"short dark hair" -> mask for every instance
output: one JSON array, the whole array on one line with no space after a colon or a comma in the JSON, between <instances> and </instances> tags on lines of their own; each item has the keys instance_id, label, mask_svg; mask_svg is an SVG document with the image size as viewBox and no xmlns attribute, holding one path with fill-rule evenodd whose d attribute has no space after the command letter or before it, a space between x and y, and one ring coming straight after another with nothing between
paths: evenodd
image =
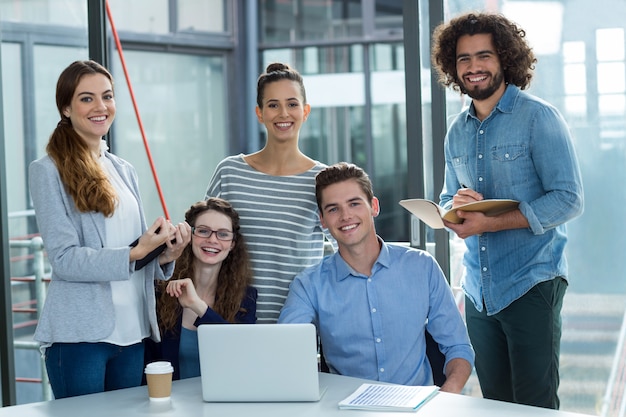
<instances>
[{"instance_id":1,"label":"short dark hair","mask_svg":"<svg viewBox=\"0 0 626 417\"><path fill-rule=\"evenodd\" d=\"M435 69L439 75L439 83L446 87L451 86L453 90L462 92L456 68L456 50L458 39L463 35L491 34L504 76L504 81L524 89L529 87L537 60L531 48L527 43L525 31L502 15L493 13L466 13L436 27L433 33L433 43L431 53L431 60Z\"/></svg>"},{"instance_id":2,"label":"short dark hair","mask_svg":"<svg viewBox=\"0 0 626 417\"><path fill-rule=\"evenodd\" d=\"M291 67L287 64L279 63L270 63L267 67L265 72L258 77L257 84L257 104L259 108L263 109L263 100L265 88L268 84L286 79L298 83L303 103L307 104L306 94L303 79L299 72Z\"/></svg>"},{"instance_id":3,"label":"short dark hair","mask_svg":"<svg viewBox=\"0 0 626 417\"><path fill-rule=\"evenodd\" d=\"M373 201L374 196L372 183L367 173L361 168L354 164L345 162L339 162L323 169L316 175L315 180L316 184L315 188L317 205L321 214L322 212L322 191L327 187L333 184L353 179L358 183L370 203Z\"/></svg>"}]
</instances>

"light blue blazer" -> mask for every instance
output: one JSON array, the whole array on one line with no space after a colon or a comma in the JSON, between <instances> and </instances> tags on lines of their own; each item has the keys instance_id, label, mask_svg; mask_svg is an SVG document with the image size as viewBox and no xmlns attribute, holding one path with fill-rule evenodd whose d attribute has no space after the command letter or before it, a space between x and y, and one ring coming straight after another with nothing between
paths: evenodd
<instances>
[{"instance_id":1,"label":"light blue blazer","mask_svg":"<svg viewBox=\"0 0 626 417\"><path fill-rule=\"evenodd\" d=\"M129 261L130 247L104 248L105 236L105 218L102 213L77 211L71 196L67 192L54 162L47 155L29 165L30 192L36 214L37 222L52 269L51 281L48 288L45 303L33 338L45 345L57 342L95 342L108 337L114 329L114 311L110 281L129 280L136 264ZM160 341L156 317L154 279L168 280L173 272L174 262L159 266L157 258L144 267L146 272L145 290L152 340ZM142 233L147 228L140 198L136 172L132 165L109 152L105 152L105 157L110 159L123 180L135 197L140 208L141 225Z\"/></svg>"}]
</instances>

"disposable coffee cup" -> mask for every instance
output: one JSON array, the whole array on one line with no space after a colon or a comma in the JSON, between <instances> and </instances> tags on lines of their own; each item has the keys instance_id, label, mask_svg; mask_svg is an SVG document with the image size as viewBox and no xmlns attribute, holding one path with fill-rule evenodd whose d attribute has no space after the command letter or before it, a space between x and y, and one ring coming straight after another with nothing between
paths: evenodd
<instances>
[{"instance_id":1,"label":"disposable coffee cup","mask_svg":"<svg viewBox=\"0 0 626 417\"><path fill-rule=\"evenodd\" d=\"M145 370L149 396L150 400L155 401L166 401L170 400L171 393L173 368L170 362L164 361L156 361L158 362L153 362L146 365Z\"/></svg>"}]
</instances>

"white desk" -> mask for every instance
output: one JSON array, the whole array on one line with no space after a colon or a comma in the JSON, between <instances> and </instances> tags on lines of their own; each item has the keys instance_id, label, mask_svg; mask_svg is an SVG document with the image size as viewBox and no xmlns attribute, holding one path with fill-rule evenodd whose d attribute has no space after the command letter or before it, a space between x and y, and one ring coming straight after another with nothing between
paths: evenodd
<instances>
[{"instance_id":1,"label":"white desk","mask_svg":"<svg viewBox=\"0 0 626 417\"><path fill-rule=\"evenodd\" d=\"M150 403L145 386L51 401L0 408L0 417L115 417L120 416L129 417L151 415L163 416L216 417L236 417L251 416L258 417L341 416L346 417L359 416L396 417L414 413L382 412L365 412L353 410L339 410L337 403L351 393L363 382L372 382L353 378L321 373L320 382L328 388L320 401L312 403L203 403L201 396L200 378L194 378L174 382L171 401L167 403ZM582 414L551 410L441 392L416 412L417 416L446 417L582 417Z\"/></svg>"}]
</instances>

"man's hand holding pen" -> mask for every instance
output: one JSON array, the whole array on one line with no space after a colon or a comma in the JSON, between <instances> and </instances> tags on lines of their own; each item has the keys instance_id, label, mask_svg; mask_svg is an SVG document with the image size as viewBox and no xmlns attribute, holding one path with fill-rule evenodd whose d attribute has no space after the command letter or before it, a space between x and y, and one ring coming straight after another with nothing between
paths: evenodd
<instances>
[{"instance_id":1,"label":"man's hand holding pen","mask_svg":"<svg viewBox=\"0 0 626 417\"><path fill-rule=\"evenodd\" d=\"M466 187L461 183L461 187L453 197L453 203L452 208L458 207L458 206L466 204L477 201L480 201L484 199L483 195L471 189Z\"/></svg>"},{"instance_id":2,"label":"man's hand holding pen","mask_svg":"<svg viewBox=\"0 0 626 417\"><path fill-rule=\"evenodd\" d=\"M444 225L455 232L460 238L464 239L473 235L481 235L485 230L487 219L483 213L477 212L465 212L459 209L456 213L459 218L463 219L463 223L457 224L444 220ZM452 199L453 203L452 208L473 202L480 201L484 199L483 195L461 184L461 188L457 192Z\"/></svg>"}]
</instances>

